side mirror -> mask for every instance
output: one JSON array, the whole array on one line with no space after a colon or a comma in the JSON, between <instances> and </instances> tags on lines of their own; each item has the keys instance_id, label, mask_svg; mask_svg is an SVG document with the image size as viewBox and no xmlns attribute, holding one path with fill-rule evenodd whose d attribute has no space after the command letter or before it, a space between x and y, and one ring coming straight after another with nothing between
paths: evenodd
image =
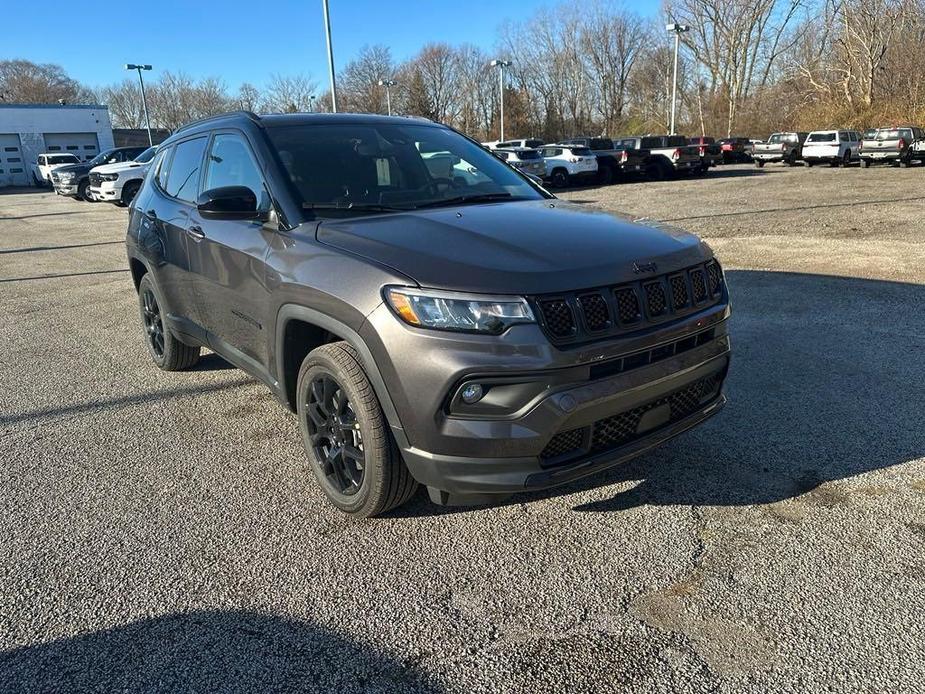
<instances>
[{"instance_id":1,"label":"side mirror","mask_svg":"<svg viewBox=\"0 0 925 694\"><path fill-rule=\"evenodd\" d=\"M211 189L203 192L199 197L197 203L197 209L204 218L231 220L258 219L257 200L256 196L250 188L243 186L226 186Z\"/></svg>"}]
</instances>

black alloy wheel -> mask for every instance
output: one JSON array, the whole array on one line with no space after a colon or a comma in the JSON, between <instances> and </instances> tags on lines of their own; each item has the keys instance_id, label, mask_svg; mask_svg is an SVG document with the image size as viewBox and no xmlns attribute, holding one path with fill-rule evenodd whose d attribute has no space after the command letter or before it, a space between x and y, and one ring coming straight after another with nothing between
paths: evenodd
<instances>
[{"instance_id":1,"label":"black alloy wheel","mask_svg":"<svg viewBox=\"0 0 925 694\"><path fill-rule=\"evenodd\" d=\"M142 292L141 298L143 322L147 340L152 351L158 359L163 359L165 351L165 342L163 322L158 301L152 289L146 287Z\"/></svg>"},{"instance_id":2,"label":"black alloy wheel","mask_svg":"<svg viewBox=\"0 0 925 694\"><path fill-rule=\"evenodd\" d=\"M307 425L311 445L315 454L315 464L320 466L321 472L334 489L345 496L355 495L362 486L366 468L366 458L360 426L354 409L341 385L330 374L321 374L311 382L306 403Z\"/></svg>"}]
</instances>

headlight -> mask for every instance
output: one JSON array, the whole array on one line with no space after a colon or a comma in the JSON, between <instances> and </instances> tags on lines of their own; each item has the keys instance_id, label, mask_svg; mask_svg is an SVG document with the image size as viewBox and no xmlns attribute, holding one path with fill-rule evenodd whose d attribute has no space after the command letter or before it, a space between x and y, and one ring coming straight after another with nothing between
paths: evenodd
<instances>
[{"instance_id":1,"label":"headlight","mask_svg":"<svg viewBox=\"0 0 925 694\"><path fill-rule=\"evenodd\" d=\"M512 325L535 322L533 314L525 299L518 297L494 297L421 289L391 287L386 289L385 295L388 303L401 319L412 326L443 330L499 334Z\"/></svg>"},{"instance_id":2,"label":"headlight","mask_svg":"<svg viewBox=\"0 0 925 694\"><path fill-rule=\"evenodd\" d=\"M111 173L109 174L103 174L100 176L101 180L106 181L115 181L119 179L119 175L115 173Z\"/></svg>"},{"instance_id":3,"label":"headlight","mask_svg":"<svg viewBox=\"0 0 925 694\"><path fill-rule=\"evenodd\" d=\"M59 180L63 182L69 182L73 180L75 176L73 173L62 173L58 175Z\"/></svg>"}]
</instances>

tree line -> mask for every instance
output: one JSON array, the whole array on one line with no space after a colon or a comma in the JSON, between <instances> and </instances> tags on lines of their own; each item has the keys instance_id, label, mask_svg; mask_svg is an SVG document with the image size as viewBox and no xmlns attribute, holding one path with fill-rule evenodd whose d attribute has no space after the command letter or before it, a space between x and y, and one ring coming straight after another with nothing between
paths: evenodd
<instances>
[{"instance_id":1,"label":"tree line","mask_svg":"<svg viewBox=\"0 0 925 694\"><path fill-rule=\"evenodd\" d=\"M386 44L368 44L347 62L337 76L339 111L386 112L386 90L378 82L391 79L392 112L426 117L449 124L481 140L497 138L500 98L497 69L489 65L492 58L505 58L515 63L505 71L505 131L509 137L535 136L550 140L572 135L668 132L673 62L672 38L663 28L667 20L691 27L680 36L678 130L693 135L766 135L775 130L847 126L860 128L902 121L925 123L925 0L666 0L660 18L645 18L630 9L597 0L578 0L539 10L529 17L501 24L493 47L430 42L407 60L396 60ZM246 83L230 89L220 77L193 79L182 73L165 72L147 85L152 126L173 129L196 118L236 108L261 112L330 111L330 95L309 75L274 75L261 87ZM96 100L108 104L115 127L142 127L144 122L137 78L94 89L71 80L59 66L0 60L0 100L43 102Z\"/></svg>"}]
</instances>

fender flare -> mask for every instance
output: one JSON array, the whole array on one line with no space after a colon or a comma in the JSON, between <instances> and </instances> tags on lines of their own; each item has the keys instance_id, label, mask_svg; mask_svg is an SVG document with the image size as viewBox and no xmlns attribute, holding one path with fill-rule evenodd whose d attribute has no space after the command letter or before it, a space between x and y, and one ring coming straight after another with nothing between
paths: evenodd
<instances>
[{"instance_id":1,"label":"fender flare","mask_svg":"<svg viewBox=\"0 0 925 694\"><path fill-rule=\"evenodd\" d=\"M277 376L280 386L280 392L284 394L288 392L288 385L285 381L285 354L283 349L286 327L292 319L302 320L317 326L346 342L358 353L363 368L372 385L389 425L401 446L405 437L400 419L380 371L371 352L363 339L353 328L342 322L316 310L296 304L283 304L277 313L275 335L277 347L275 357Z\"/></svg>"}]
</instances>

